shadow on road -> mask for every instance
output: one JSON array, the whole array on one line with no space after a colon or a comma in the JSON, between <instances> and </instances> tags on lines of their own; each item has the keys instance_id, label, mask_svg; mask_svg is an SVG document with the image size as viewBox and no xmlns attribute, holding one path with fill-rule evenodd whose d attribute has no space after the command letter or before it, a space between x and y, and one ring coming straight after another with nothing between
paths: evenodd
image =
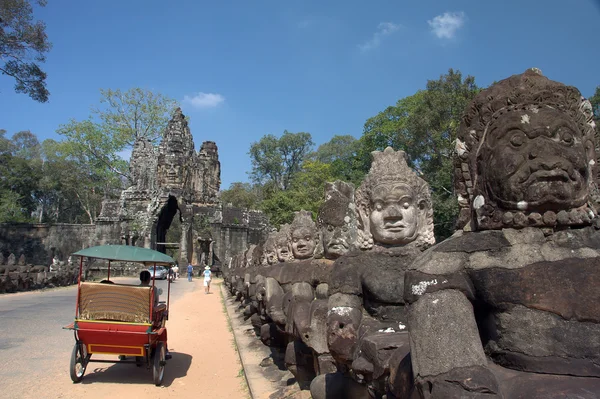
<instances>
[{"instance_id":1,"label":"shadow on road","mask_svg":"<svg viewBox=\"0 0 600 399\"><path fill-rule=\"evenodd\" d=\"M84 377L81 384L104 383L143 384L153 384L153 377L152 368L148 369L144 366L138 368L135 364L127 363L116 363L112 365L105 366L101 363L89 363ZM163 386L168 387L177 379L185 377L192 363L192 356L184 353L171 351L172 358L167 361L163 383Z\"/></svg>"}]
</instances>

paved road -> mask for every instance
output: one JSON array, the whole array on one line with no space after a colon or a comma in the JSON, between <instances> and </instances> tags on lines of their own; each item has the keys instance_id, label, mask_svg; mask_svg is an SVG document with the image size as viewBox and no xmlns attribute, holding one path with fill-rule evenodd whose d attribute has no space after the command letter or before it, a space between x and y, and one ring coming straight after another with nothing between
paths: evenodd
<instances>
[{"instance_id":1,"label":"paved road","mask_svg":"<svg viewBox=\"0 0 600 399\"><path fill-rule=\"evenodd\" d=\"M2 397L24 397L29 385L43 378L68 378L70 354L74 343L73 332L61 328L73 321L75 309L76 286L40 291L0 295L0 381L2 381ZM171 285L171 301L179 299L185 294L201 287L197 284L189 284L186 278L181 278ZM140 279L130 278L117 278L118 283L138 284ZM163 289L162 301L167 296L167 281L157 281L157 285Z\"/></svg>"}]
</instances>

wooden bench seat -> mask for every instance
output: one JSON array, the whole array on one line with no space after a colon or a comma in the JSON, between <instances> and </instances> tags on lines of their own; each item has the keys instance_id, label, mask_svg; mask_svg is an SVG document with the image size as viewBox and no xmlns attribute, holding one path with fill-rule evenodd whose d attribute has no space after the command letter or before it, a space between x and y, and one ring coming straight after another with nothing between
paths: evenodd
<instances>
[{"instance_id":1,"label":"wooden bench seat","mask_svg":"<svg viewBox=\"0 0 600 399\"><path fill-rule=\"evenodd\" d=\"M83 282L80 287L79 294L79 314L78 318L82 320L103 320L138 323L151 323L150 314L150 305L153 292L152 287L146 286L137 286Z\"/></svg>"}]
</instances>

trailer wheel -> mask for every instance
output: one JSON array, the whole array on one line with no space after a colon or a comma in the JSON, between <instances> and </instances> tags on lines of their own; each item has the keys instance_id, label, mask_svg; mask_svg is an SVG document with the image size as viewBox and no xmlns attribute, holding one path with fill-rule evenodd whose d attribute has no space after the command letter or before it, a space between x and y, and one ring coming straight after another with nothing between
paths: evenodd
<instances>
[{"instance_id":1,"label":"trailer wheel","mask_svg":"<svg viewBox=\"0 0 600 399\"><path fill-rule=\"evenodd\" d=\"M85 345L78 343L76 343L73 348L70 361L70 375L73 382L77 383L81 381L84 375L87 366L88 360L88 354L87 356Z\"/></svg>"},{"instance_id":2,"label":"trailer wheel","mask_svg":"<svg viewBox=\"0 0 600 399\"><path fill-rule=\"evenodd\" d=\"M159 387L162 383L164 378L164 374L166 362L166 350L164 342L159 342L156 347L154 354L153 376L155 385Z\"/></svg>"}]
</instances>

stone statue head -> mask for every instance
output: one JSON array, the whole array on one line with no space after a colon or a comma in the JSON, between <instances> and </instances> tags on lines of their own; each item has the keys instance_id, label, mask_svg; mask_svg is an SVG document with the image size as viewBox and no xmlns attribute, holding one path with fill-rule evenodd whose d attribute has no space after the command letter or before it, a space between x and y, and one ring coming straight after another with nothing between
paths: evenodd
<instances>
[{"instance_id":1,"label":"stone statue head","mask_svg":"<svg viewBox=\"0 0 600 399\"><path fill-rule=\"evenodd\" d=\"M266 264L272 265L278 262L277 256L277 252L276 239L277 231L270 233L267 238L263 246L264 256Z\"/></svg>"},{"instance_id":2,"label":"stone statue head","mask_svg":"<svg viewBox=\"0 0 600 399\"><path fill-rule=\"evenodd\" d=\"M337 180L333 183L325 182L325 200L319 210L317 218L318 225L321 233L323 249L325 257L329 259L335 259L347 253L351 250L355 248L357 231L357 226L356 209L354 201L354 185Z\"/></svg>"},{"instance_id":3,"label":"stone statue head","mask_svg":"<svg viewBox=\"0 0 600 399\"><path fill-rule=\"evenodd\" d=\"M289 234L293 257L298 260L311 258L313 257L318 243L319 237L316 225L312 219L312 215L310 211L300 210L302 211L295 212L295 217L291 224Z\"/></svg>"},{"instance_id":4,"label":"stone statue head","mask_svg":"<svg viewBox=\"0 0 600 399\"><path fill-rule=\"evenodd\" d=\"M193 139L187 121L180 108L177 108L172 118L168 123L163 139L160 144L158 150L158 161L157 174L158 182L161 187L176 188L183 188L188 182L189 166L195 156Z\"/></svg>"},{"instance_id":5,"label":"stone statue head","mask_svg":"<svg viewBox=\"0 0 600 399\"><path fill-rule=\"evenodd\" d=\"M284 262L292 260L293 258L290 246L290 239L289 237L290 227L287 223L283 225L281 225L279 231L275 234L274 239L276 251L277 259L280 262Z\"/></svg>"},{"instance_id":6,"label":"stone statue head","mask_svg":"<svg viewBox=\"0 0 600 399\"><path fill-rule=\"evenodd\" d=\"M427 183L408 167L405 154L402 150L394 151L390 146L383 151L372 151L373 161L369 172L356 192L356 203L359 216L359 229L358 244L361 249L370 249L375 244L382 246L401 246L413 243L418 246L434 245L432 201Z\"/></svg>"},{"instance_id":7,"label":"stone statue head","mask_svg":"<svg viewBox=\"0 0 600 399\"><path fill-rule=\"evenodd\" d=\"M578 89L547 79L536 69L530 69L525 72L501 81L478 94L468 108L461 124L457 138L457 156L455 160L455 189L462 209L459 224L471 223L470 227L477 230L532 226L581 225L589 224L596 215L592 202L591 194L596 191L595 166L596 161L593 116L590 103L582 97Z\"/></svg>"}]
</instances>

